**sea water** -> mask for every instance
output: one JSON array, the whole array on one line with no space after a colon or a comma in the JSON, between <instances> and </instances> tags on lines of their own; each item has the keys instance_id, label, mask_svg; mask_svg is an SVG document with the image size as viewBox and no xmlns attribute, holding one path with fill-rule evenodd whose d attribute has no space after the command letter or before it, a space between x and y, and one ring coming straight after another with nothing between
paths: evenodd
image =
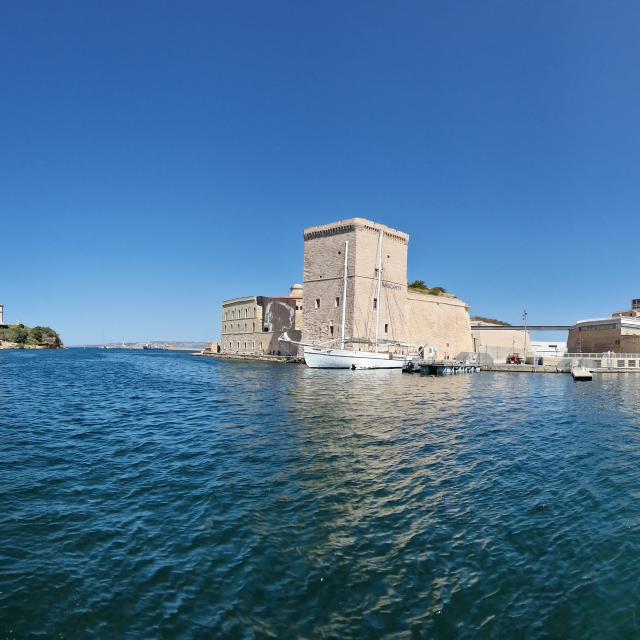
<instances>
[{"instance_id":1,"label":"sea water","mask_svg":"<svg viewBox=\"0 0 640 640\"><path fill-rule=\"evenodd\" d=\"M221 361L176 353L68 349L48 352L0 352L0 638L521 638L630 638L640 633L640 374L594 376L594 382L574 383L570 376L491 373L435 378L384 371L311 370L303 366Z\"/></svg>"}]
</instances>

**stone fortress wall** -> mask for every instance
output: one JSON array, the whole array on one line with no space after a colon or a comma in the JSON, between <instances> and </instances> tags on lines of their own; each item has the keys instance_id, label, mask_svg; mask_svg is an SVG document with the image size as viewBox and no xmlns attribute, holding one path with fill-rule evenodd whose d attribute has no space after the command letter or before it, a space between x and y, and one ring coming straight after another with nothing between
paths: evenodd
<instances>
[{"instance_id":1,"label":"stone fortress wall","mask_svg":"<svg viewBox=\"0 0 640 640\"><path fill-rule=\"evenodd\" d=\"M303 329L303 341L315 344L339 339L341 320L345 241L349 242L346 312L346 335L354 340L353 344L365 349L374 342L376 306L380 303L379 340L402 343L388 349L400 353L414 353L418 347L437 350L438 357L455 358L458 354L473 351L468 307L465 303L451 295L427 295L407 288L408 234L362 218L356 218L305 230ZM382 246L382 283L379 302L376 298L376 286L379 238L381 231L383 235Z\"/></svg>"},{"instance_id":2,"label":"stone fortress wall","mask_svg":"<svg viewBox=\"0 0 640 640\"><path fill-rule=\"evenodd\" d=\"M437 349L437 359L455 358L459 354L473 351L473 344L470 327L469 308L464 302L452 296L444 295L436 296L409 289L407 293L410 341L414 344L423 345Z\"/></svg>"},{"instance_id":3,"label":"stone fortress wall","mask_svg":"<svg viewBox=\"0 0 640 640\"><path fill-rule=\"evenodd\" d=\"M349 347L372 350L376 332L376 309L380 309L378 340L380 350L389 350L397 353L414 354L420 346L427 353L435 353L437 357L455 359L458 355L474 351L468 305L451 294L434 295L407 288L407 272L409 235L405 233L363 218L354 218L304 230L304 286L294 285L288 297L251 296L224 301L223 310L220 353L252 355L302 354L295 345L278 342L278 337L286 330L291 339L307 343L339 346L343 307L346 313L345 332ZM382 277L380 300L377 300L377 280L378 250L382 232ZM346 300L343 293L345 242L348 242Z\"/></svg>"},{"instance_id":4,"label":"stone fortress wall","mask_svg":"<svg viewBox=\"0 0 640 640\"><path fill-rule=\"evenodd\" d=\"M405 314L406 285L407 235L363 219L357 219L306 229L304 233L304 274L303 341L315 343L330 341L339 337L342 317L345 243L349 242L348 251L346 311L345 333L347 337L363 341L373 342L375 338L376 274L379 234L383 230L383 286L381 290L380 325L379 335L381 340L388 339L405 341L407 337L397 319L399 314ZM396 327L393 336L391 326Z\"/></svg>"}]
</instances>

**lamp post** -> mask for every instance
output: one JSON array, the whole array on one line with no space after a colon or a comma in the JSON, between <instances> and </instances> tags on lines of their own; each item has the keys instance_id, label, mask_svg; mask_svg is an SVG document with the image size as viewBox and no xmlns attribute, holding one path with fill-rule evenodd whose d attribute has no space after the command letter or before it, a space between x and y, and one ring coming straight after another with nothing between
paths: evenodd
<instances>
[{"instance_id":1,"label":"lamp post","mask_svg":"<svg viewBox=\"0 0 640 640\"><path fill-rule=\"evenodd\" d=\"M524 329L524 360L526 364L527 352L527 317L528 315L526 309L525 309L523 313Z\"/></svg>"}]
</instances>

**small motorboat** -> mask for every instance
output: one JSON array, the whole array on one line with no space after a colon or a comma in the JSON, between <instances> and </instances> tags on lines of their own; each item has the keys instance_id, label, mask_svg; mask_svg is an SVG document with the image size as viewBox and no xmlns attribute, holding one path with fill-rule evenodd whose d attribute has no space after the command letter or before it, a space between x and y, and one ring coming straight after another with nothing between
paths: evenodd
<instances>
[{"instance_id":1,"label":"small motorboat","mask_svg":"<svg viewBox=\"0 0 640 640\"><path fill-rule=\"evenodd\" d=\"M592 372L587 368L582 365L576 365L572 367L571 372L574 381L591 381L593 377Z\"/></svg>"}]
</instances>

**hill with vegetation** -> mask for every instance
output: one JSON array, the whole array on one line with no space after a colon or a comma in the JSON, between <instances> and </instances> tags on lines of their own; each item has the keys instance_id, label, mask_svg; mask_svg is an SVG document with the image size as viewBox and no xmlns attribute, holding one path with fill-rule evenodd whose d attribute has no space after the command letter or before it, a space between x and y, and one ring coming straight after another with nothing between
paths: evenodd
<instances>
[{"instance_id":1,"label":"hill with vegetation","mask_svg":"<svg viewBox=\"0 0 640 640\"><path fill-rule=\"evenodd\" d=\"M429 287L424 281L420 280L415 280L408 284L408 289L431 295L439 296L444 295L448 295L454 297L453 294L448 293L445 288L437 286L438 287Z\"/></svg>"},{"instance_id":2,"label":"hill with vegetation","mask_svg":"<svg viewBox=\"0 0 640 640\"><path fill-rule=\"evenodd\" d=\"M475 316L471 318L471 321L475 321L487 323L495 325L506 326L512 326L510 323L496 319L486 317L482 316Z\"/></svg>"},{"instance_id":3,"label":"hill with vegetation","mask_svg":"<svg viewBox=\"0 0 640 640\"><path fill-rule=\"evenodd\" d=\"M28 327L23 324L15 324L4 328L0 328L0 348L39 349L55 349L64 348L58 333L49 327L37 326L32 328Z\"/></svg>"}]
</instances>

